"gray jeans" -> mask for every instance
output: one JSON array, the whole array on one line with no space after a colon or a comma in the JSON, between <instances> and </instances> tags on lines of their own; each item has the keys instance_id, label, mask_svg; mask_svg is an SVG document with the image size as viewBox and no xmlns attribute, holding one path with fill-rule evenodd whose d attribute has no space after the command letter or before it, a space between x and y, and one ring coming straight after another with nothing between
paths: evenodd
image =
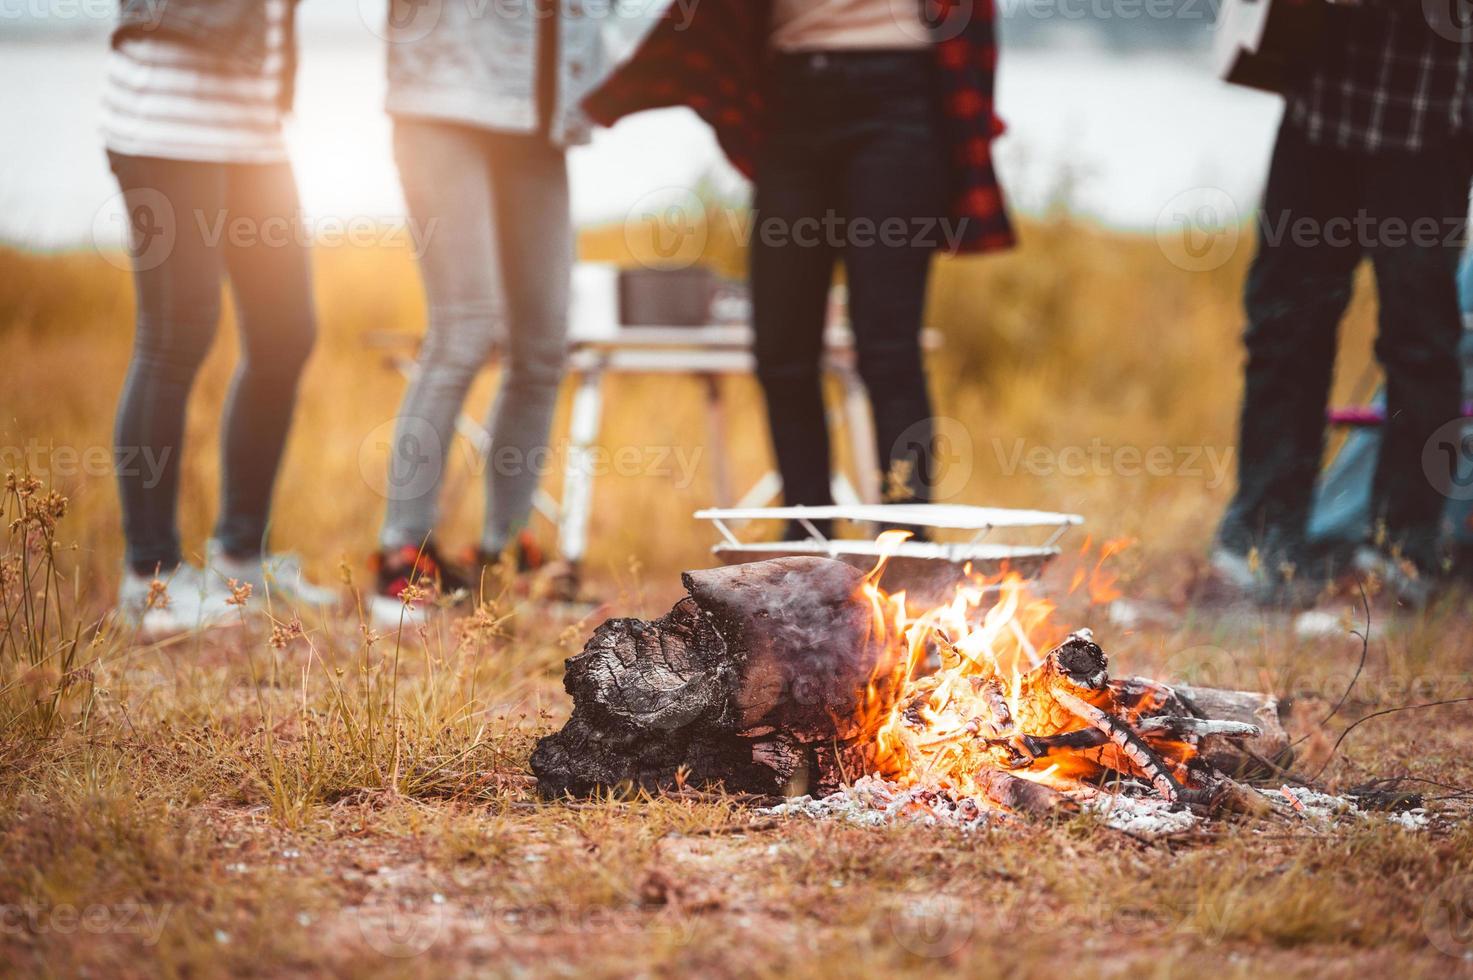
<instances>
[{"instance_id":1,"label":"gray jeans","mask_svg":"<svg viewBox=\"0 0 1473 980\"><path fill-rule=\"evenodd\" d=\"M499 391L491 415L492 453L485 463L487 503L482 549L499 553L527 523L546 451L566 355L569 285L573 246L565 154L537 134L511 134L428 120L401 118L395 120L395 152L409 211L426 236L420 261L428 305L428 331L397 421L387 483L389 501L379 543L386 549L423 543L435 528L444 474L458 416L469 387L495 347L504 350Z\"/></svg>"}]
</instances>

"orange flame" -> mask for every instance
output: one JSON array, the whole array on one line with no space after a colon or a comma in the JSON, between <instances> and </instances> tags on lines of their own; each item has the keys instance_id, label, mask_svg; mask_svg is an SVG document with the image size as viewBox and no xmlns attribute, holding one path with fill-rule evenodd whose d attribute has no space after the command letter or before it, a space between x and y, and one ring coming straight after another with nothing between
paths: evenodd
<instances>
[{"instance_id":1,"label":"orange flame","mask_svg":"<svg viewBox=\"0 0 1473 980\"><path fill-rule=\"evenodd\" d=\"M870 682L865 700L867 719L876 731L875 772L903 783L924 782L971 798L984 795L977 779L991 768L1063 789L1113 768L1124 770L1114 745L1021 759L1014 745L1021 734L1020 719L1039 717L1041 695L1027 679L1038 668L1046 652L1063 640L1066 632L1051 620L1056 606L1016 573L1005 571L990 578L970 571L949 601L916 614L908 608L905 592L887 593L879 585L890 553L882 546L906 540L906 532L888 532L880 537L882 556L860 587L872 613L875 632L895 654ZM1105 568L1107 561L1132 543L1127 539L1106 541L1092 567L1076 572L1070 592L1083 588L1092 602L1107 602L1118 597L1117 576ZM1153 742L1183 782L1194 749L1183 742ZM1085 727L1084 720L1067 719L1051 731L1027 731L1028 735L1053 735ZM1128 712L1132 720L1154 706L1149 696ZM1113 696L1106 690L1097 695L1102 702Z\"/></svg>"}]
</instances>

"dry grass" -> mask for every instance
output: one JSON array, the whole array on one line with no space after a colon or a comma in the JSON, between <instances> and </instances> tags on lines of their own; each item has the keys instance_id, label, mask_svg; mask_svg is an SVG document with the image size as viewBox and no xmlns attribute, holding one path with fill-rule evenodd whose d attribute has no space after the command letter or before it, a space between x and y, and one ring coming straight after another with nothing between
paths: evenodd
<instances>
[{"instance_id":1,"label":"dry grass","mask_svg":"<svg viewBox=\"0 0 1473 980\"><path fill-rule=\"evenodd\" d=\"M7 972L48 975L523 974L990 975L1356 975L1445 976L1467 966L1428 942L1448 906L1466 927L1473 839L1466 823L1413 834L1381 820L1329 835L1225 825L1214 838L1147 846L1083 823L968 836L909 826L882 830L760 819L720 796L541 804L529 785L526 762L534 738L562 719L561 664L592 627L506 594L471 618L421 631L369 635L353 615L302 621L253 599L236 630L145 646L99 622L118 564L115 496L107 475L64 475L54 449L104 447L130 338L127 277L95 256L0 254L0 445L40 440L47 487L5 494L5 597L0 649L0 960ZM1098 530L1141 539L1123 561L1124 585L1160 613L1127 630L1074 601L1062 613L1099 631L1120 670L1197 676L1300 697L1299 717L1317 722L1349 680L1360 645L1341 637L1298 641L1283 621L1231 621L1183 608L1179 583L1191 575L1226 491L1203 476L1003 473L993 439L1045 447L1228 447L1236 401L1238 261L1209 276L1175 271L1149 242L1054 223L1032 228L1017 255L939 270L932 316L948 337L935 371L942 409L971 432L973 469L961 499L1079 509ZM398 252L335 250L317 255L323 330L282 483L275 540L306 555L320 577L361 568L380 510L371 483L382 459L369 436L394 413L401 386L360 343L364 331L419 326L419 296L409 257ZM706 537L683 517L708 494L706 471L687 489L655 476L600 483L595 518L594 580L617 614L656 614L670 601L678 567L703 563ZM1462 597L1451 597L1420 622L1378 611L1367 671L1342 717L1468 691L1473 649ZM1454 706L1370 722L1352 735L1325 774L1338 786L1403 775L1436 797L1473 782L1473 712ZM628 380L613 387L606 445L701 445L703 404L695 384ZM208 532L215 477L212 430L232 356L226 343L211 358L192 405L183 522L192 546ZM736 382L738 473L753 478L765 463L752 387ZM1354 309L1342 393L1361 371L1371 304ZM467 491L451 505L450 541L471 537L479 506ZM622 233L588 235L589 255L623 255ZM52 485L69 499L63 516L45 496ZM1329 746L1319 738L1305 746L1315 764Z\"/></svg>"}]
</instances>

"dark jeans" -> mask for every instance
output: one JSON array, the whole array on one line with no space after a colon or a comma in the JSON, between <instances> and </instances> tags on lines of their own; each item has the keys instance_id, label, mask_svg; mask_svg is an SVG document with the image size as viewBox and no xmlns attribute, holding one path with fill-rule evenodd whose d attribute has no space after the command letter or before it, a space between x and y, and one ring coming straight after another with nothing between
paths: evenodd
<instances>
[{"instance_id":1,"label":"dark jeans","mask_svg":"<svg viewBox=\"0 0 1473 980\"><path fill-rule=\"evenodd\" d=\"M772 441L788 505L818 505L830 502L830 446L822 398L820 369L827 302L836 259L844 262L859 370L870 396L887 501L926 500L931 473L932 414L919 343L930 261L947 211L945 163L931 53L919 51L798 54L777 57L773 87L774 129L758 161L751 256L757 372L766 397Z\"/></svg>"},{"instance_id":2,"label":"dark jeans","mask_svg":"<svg viewBox=\"0 0 1473 980\"><path fill-rule=\"evenodd\" d=\"M1274 557L1301 553L1311 497L1325 445L1324 413L1330 389L1339 322L1351 296L1354 270L1364 256L1373 263L1379 298L1379 328L1374 351L1385 372L1388 419L1373 486L1374 511L1389 533L1389 542L1423 564L1432 561L1444 499L1424 472L1422 450L1436 429L1459 415L1461 382L1457 352L1461 326L1455 279L1468 203L1469 173L1462 154L1450 147L1418 154L1361 155L1309 144L1287 123L1279 133L1261 217L1259 250L1248 279L1246 295L1248 357L1240 432L1238 490L1219 531L1219 543L1240 552L1257 545Z\"/></svg>"},{"instance_id":3,"label":"dark jeans","mask_svg":"<svg viewBox=\"0 0 1473 980\"><path fill-rule=\"evenodd\" d=\"M247 558L263 550L274 483L292 415L298 379L315 335L308 252L302 243L297 192L289 165L214 164L108 154L124 196L132 227L137 323L133 354L118 408L115 443L128 563L141 574L174 567L182 560L176 515L187 402L195 377L214 340L220 316L222 280L228 276L233 291L242 352L226 404L221 437L221 507L214 535L228 555Z\"/></svg>"}]
</instances>

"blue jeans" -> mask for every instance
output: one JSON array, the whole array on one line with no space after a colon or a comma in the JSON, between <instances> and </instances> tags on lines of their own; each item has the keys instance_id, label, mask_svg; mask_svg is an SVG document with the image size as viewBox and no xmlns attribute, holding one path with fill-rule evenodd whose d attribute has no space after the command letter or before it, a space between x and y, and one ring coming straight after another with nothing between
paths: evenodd
<instances>
[{"instance_id":1,"label":"blue jeans","mask_svg":"<svg viewBox=\"0 0 1473 980\"><path fill-rule=\"evenodd\" d=\"M429 325L415 375L400 407L389 464L387 513L380 537L384 549L424 543L436 526L443 480L457 419L470 386L498 343L506 345L503 375L491 417L492 451L485 463L486 517L481 548L499 553L527 523L541 472L566 356L570 273L573 249L567 173L563 153L540 135L509 134L432 120L398 119L395 123L395 150L409 210L426 237L420 262L428 304Z\"/></svg>"},{"instance_id":2,"label":"blue jeans","mask_svg":"<svg viewBox=\"0 0 1473 980\"><path fill-rule=\"evenodd\" d=\"M240 358L226 403L221 435L221 504L214 535L228 555L250 558L264 550L274 483L292 419L298 380L316 337L308 254L299 231L299 201L288 164L217 164L109 154L111 166L123 192L132 227L137 316L134 350L118 408L115 447L128 564L141 575L174 568L182 558L176 516L187 403L195 377L214 340L221 311L221 282L228 278L235 301L241 344Z\"/></svg>"}]
</instances>

